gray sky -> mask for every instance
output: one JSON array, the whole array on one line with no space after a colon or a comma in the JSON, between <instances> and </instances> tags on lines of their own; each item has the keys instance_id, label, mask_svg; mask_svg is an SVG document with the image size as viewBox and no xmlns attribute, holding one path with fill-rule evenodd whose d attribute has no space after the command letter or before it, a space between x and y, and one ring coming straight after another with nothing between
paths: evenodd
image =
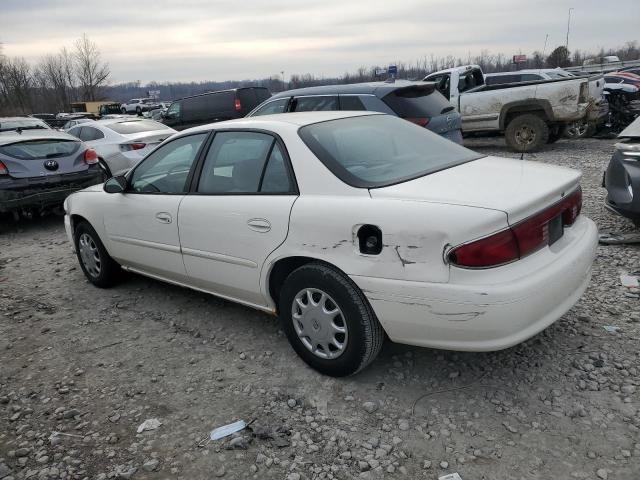
<instances>
[{"instance_id":1,"label":"gray sky","mask_svg":"<svg viewBox=\"0 0 640 480\"><path fill-rule=\"evenodd\" d=\"M546 34L550 34L546 53L565 42L568 8L573 7L569 48L585 50L614 47L639 38L640 0L583 0L579 1L549 0L323 0L317 1L289 0L0 0L0 38L6 55L23 56L32 61L69 45L84 32L98 45L112 72L111 82L165 80L190 81L265 78L284 70L287 78L292 72L329 76L356 70L359 66L385 65L399 61L412 62L426 55L450 55L466 57L487 49L492 53L516 54L542 50Z\"/></svg>"}]
</instances>

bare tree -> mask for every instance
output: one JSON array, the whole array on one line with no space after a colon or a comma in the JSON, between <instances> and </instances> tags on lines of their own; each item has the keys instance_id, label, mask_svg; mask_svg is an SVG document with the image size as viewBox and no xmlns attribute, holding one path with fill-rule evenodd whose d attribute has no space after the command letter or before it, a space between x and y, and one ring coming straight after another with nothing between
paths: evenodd
<instances>
[{"instance_id":1,"label":"bare tree","mask_svg":"<svg viewBox=\"0 0 640 480\"><path fill-rule=\"evenodd\" d=\"M96 44L89 39L85 33L82 37L75 42L75 52L74 52L76 71L76 76L78 80L82 99L88 101L92 101L97 99L102 88L107 85L110 72L108 64L102 61L100 52Z\"/></svg>"},{"instance_id":2,"label":"bare tree","mask_svg":"<svg viewBox=\"0 0 640 480\"><path fill-rule=\"evenodd\" d=\"M24 58L16 57L15 58L5 59L1 62L0 79L0 93L4 100L3 110L9 113L23 113L30 112L32 107L32 89L34 82L31 68Z\"/></svg>"}]
</instances>

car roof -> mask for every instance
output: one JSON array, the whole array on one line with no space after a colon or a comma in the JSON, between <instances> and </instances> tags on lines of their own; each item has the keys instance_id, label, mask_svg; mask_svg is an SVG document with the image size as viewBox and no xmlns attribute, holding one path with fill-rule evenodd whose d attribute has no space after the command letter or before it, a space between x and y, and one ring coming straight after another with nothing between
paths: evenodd
<instances>
[{"instance_id":1,"label":"car roof","mask_svg":"<svg viewBox=\"0 0 640 480\"><path fill-rule=\"evenodd\" d=\"M240 87L229 89L218 90L212 91L208 91L203 93L182 97L172 101L169 101L169 103L175 102L180 100L187 99L204 96L228 92L236 92L240 90L257 89L261 89L268 90L268 87L256 86L254 87Z\"/></svg>"},{"instance_id":2,"label":"car roof","mask_svg":"<svg viewBox=\"0 0 640 480\"><path fill-rule=\"evenodd\" d=\"M95 121L96 124L101 125L108 125L112 124L128 122L147 121L154 121L153 119L135 116L129 117L123 117L103 119Z\"/></svg>"},{"instance_id":3,"label":"car roof","mask_svg":"<svg viewBox=\"0 0 640 480\"><path fill-rule=\"evenodd\" d=\"M49 139L71 140L78 141L76 137L61 131L50 129L38 129L34 130L24 130L20 133L13 131L0 132L0 145L6 145L26 140Z\"/></svg>"},{"instance_id":4,"label":"car roof","mask_svg":"<svg viewBox=\"0 0 640 480\"><path fill-rule=\"evenodd\" d=\"M372 82L348 84L341 84L310 87L295 89L277 93L270 97L267 101L279 98L284 98L292 96L336 95L343 94L367 94L382 97L394 91L404 87L428 85L434 86L433 82L414 81L402 80L397 80L394 82Z\"/></svg>"},{"instance_id":5,"label":"car roof","mask_svg":"<svg viewBox=\"0 0 640 480\"><path fill-rule=\"evenodd\" d=\"M316 123L344 118L363 116L380 115L384 115L383 113L370 111L359 111L355 112L341 111L311 111L307 112L296 112L248 117L213 123L195 127L180 132L180 134L229 128L265 128L270 125L290 125L300 127Z\"/></svg>"}]
</instances>

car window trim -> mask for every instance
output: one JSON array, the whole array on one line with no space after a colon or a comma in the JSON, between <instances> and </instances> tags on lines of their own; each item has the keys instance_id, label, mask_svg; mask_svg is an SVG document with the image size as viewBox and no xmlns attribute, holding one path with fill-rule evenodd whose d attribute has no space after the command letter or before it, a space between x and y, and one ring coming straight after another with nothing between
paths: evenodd
<instances>
[{"instance_id":1,"label":"car window trim","mask_svg":"<svg viewBox=\"0 0 640 480\"><path fill-rule=\"evenodd\" d=\"M188 193L189 195L204 196L247 196L251 195L258 196L299 196L300 194L297 181L285 143L277 133L269 130L253 128L223 128L210 131L212 135L207 145L206 152L202 152L198 159L198 164L191 181ZM198 192L197 189L207 155L217 133L238 132L259 133L271 136L274 140L271 145L264 165L262 170L259 187L261 188L264 175L269 162L269 158L276 144L278 144L284 157L286 169L290 179L292 189L288 192L220 192L216 193L204 192Z\"/></svg>"},{"instance_id":2,"label":"car window trim","mask_svg":"<svg viewBox=\"0 0 640 480\"><path fill-rule=\"evenodd\" d=\"M194 172L194 168L202 155L205 146L211 137L211 132L203 131L199 131L180 136L160 145L153 150L135 166L129 170L125 176L127 183L124 193L126 194L141 195L187 195L190 189ZM185 191L181 192L136 192L131 190L131 179L136 169L143 164L145 160L159 148L167 145L175 141L188 137L202 134L206 135L193 161L186 179L185 182Z\"/></svg>"},{"instance_id":3,"label":"car window trim","mask_svg":"<svg viewBox=\"0 0 640 480\"><path fill-rule=\"evenodd\" d=\"M246 117L253 117L255 112L267 106L272 103L286 99L285 107L282 113L288 113L291 102L292 96L287 97L271 98L265 103L264 102L255 107L252 111L247 114Z\"/></svg>"}]
</instances>

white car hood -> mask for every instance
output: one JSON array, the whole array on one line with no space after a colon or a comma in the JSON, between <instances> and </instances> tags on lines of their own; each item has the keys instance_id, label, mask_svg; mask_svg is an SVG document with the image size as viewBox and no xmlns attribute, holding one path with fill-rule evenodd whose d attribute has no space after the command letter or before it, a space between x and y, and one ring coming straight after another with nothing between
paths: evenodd
<instances>
[{"instance_id":1,"label":"white car hood","mask_svg":"<svg viewBox=\"0 0 640 480\"><path fill-rule=\"evenodd\" d=\"M513 224L556 202L579 185L581 171L534 162L489 156L396 185L369 190L373 199L392 199L441 203L470 206L502 211L508 215L509 222Z\"/></svg>"}]
</instances>

